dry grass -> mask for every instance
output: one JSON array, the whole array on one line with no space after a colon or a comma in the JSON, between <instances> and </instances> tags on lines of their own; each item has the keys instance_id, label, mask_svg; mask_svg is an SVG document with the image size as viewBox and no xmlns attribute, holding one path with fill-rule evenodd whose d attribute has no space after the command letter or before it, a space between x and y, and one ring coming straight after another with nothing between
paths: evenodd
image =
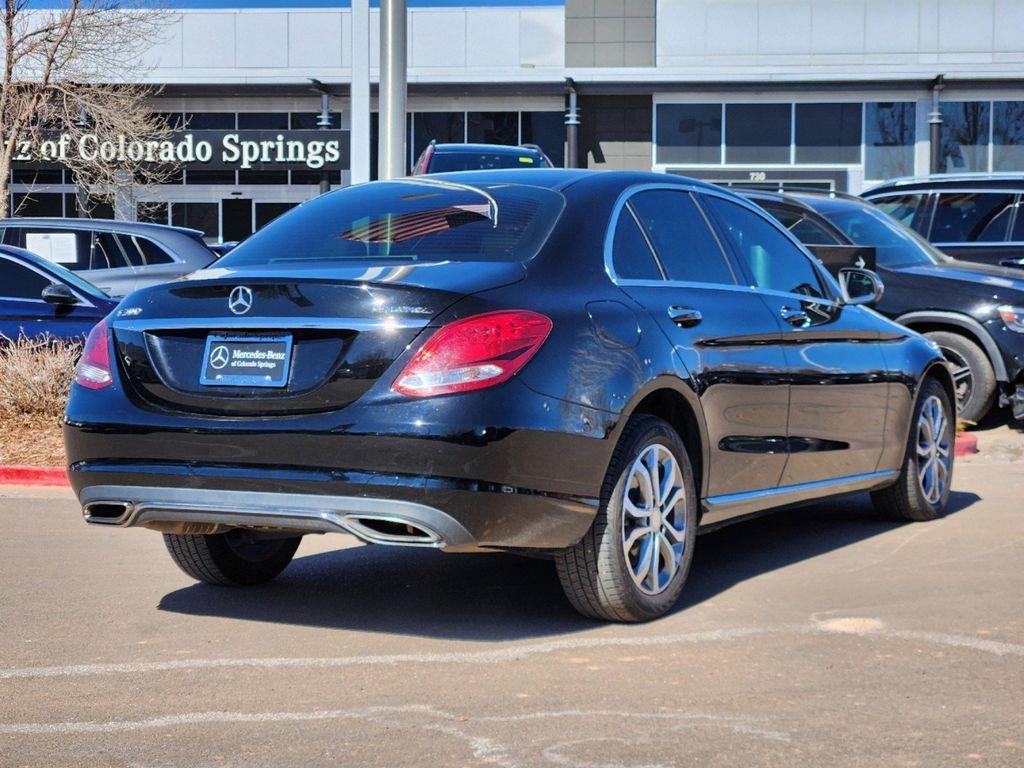
<instances>
[{"instance_id":1,"label":"dry grass","mask_svg":"<svg viewBox=\"0 0 1024 768\"><path fill-rule=\"evenodd\" d=\"M22 337L16 340L0 339L0 464L63 465L64 459L60 422L70 389L82 344L62 341L51 337L35 338Z\"/></svg>"}]
</instances>

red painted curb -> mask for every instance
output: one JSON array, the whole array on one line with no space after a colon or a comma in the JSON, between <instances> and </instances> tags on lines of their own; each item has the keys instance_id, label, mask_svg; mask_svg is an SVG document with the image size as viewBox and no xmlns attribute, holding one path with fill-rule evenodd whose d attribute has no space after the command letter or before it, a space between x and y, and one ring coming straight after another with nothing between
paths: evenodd
<instances>
[{"instance_id":1,"label":"red painted curb","mask_svg":"<svg viewBox=\"0 0 1024 768\"><path fill-rule=\"evenodd\" d=\"M59 467L42 467L10 465L8 466L0 466L0 485L62 486L69 486L69 482L66 469Z\"/></svg>"},{"instance_id":2,"label":"red painted curb","mask_svg":"<svg viewBox=\"0 0 1024 768\"><path fill-rule=\"evenodd\" d=\"M959 433L956 438L954 452L955 456L960 457L979 453L977 437L975 435L967 433Z\"/></svg>"}]
</instances>

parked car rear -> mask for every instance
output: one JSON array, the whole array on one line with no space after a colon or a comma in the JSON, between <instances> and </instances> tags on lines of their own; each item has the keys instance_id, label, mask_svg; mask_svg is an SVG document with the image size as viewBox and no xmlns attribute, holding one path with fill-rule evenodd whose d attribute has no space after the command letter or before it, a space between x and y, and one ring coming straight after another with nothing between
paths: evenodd
<instances>
[{"instance_id":1,"label":"parked car rear","mask_svg":"<svg viewBox=\"0 0 1024 768\"><path fill-rule=\"evenodd\" d=\"M169 281L209 265L216 257L202 240L202 233L196 230L155 224L84 218L0 218L0 240L5 245L22 248L78 274L110 296L121 297L136 289Z\"/></svg>"},{"instance_id":2,"label":"parked car rear","mask_svg":"<svg viewBox=\"0 0 1024 768\"><path fill-rule=\"evenodd\" d=\"M552 168L553 164L540 147L532 144L516 146L481 144L439 144L431 142L418 159L413 169L413 175L419 175L462 171L523 168Z\"/></svg>"},{"instance_id":3,"label":"parked car rear","mask_svg":"<svg viewBox=\"0 0 1024 768\"><path fill-rule=\"evenodd\" d=\"M950 174L890 181L867 190L862 196L894 218L919 233L945 253L959 259L1024 269L1024 215L1020 211L1024 187L1024 174Z\"/></svg>"}]
</instances>

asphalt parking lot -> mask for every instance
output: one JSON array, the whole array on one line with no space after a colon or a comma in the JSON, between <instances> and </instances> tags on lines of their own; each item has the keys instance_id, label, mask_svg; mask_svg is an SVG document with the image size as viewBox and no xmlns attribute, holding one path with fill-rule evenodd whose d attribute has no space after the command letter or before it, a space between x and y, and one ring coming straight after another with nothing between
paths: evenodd
<instances>
[{"instance_id":1,"label":"asphalt parking lot","mask_svg":"<svg viewBox=\"0 0 1024 768\"><path fill-rule=\"evenodd\" d=\"M895 525L872 517L866 496L786 512L703 536L683 601L669 617L643 626L602 626L577 618L562 596L550 563L498 555L461 556L351 544L341 537L306 537L292 566L274 584L242 592L193 584L173 566L157 533L88 529L68 491L10 489L0 490L0 627L0 764L7 766L672 766L1024 766L1024 437L1003 427L982 436L983 455L958 462L951 514L932 524Z\"/></svg>"}]
</instances>

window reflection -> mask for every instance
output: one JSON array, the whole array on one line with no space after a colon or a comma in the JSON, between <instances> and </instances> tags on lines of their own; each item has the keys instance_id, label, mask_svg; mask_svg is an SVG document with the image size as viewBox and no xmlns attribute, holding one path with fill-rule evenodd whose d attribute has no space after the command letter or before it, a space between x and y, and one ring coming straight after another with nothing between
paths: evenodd
<instances>
[{"instance_id":1,"label":"window reflection","mask_svg":"<svg viewBox=\"0 0 1024 768\"><path fill-rule=\"evenodd\" d=\"M993 171L1024 171L1024 101L998 101L994 103L993 121Z\"/></svg>"},{"instance_id":2,"label":"window reflection","mask_svg":"<svg viewBox=\"0 0 1024 768\"><path fill-rule=\"evenodd\" d=\"M990 108L990 102L944 102L942 106L943 123L942 128L942 171L948 173L988 170L988 155Z\"/></svg>"}]
</instances>

